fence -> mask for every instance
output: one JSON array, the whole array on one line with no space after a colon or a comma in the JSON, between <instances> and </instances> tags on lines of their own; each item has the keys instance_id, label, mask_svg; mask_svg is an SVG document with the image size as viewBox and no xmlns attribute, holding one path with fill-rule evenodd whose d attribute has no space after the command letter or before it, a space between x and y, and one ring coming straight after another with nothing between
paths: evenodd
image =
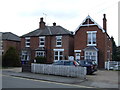
<instances>
[{"instance_id":1,"label":"fence","mask_svg":"<svg viewBox=\"0 0 120 90\"><path fill-rule=\"evenodd\" d=\"M85 78L86 74L86 67L80 67L70 66L56 65L42 64L36 64L32 63L31 66L31 72L36 73L48 74L57 75L63 76L74 77Z\"/></svg>"},{"instance_id":2,"label":"fence","mask_svg":"<svg viewBox=\"0 0 120 90\"><path fill-rule=\"evenodd\" d=\"M105 63L105 69L110 70L120 70L120 62L114 61L108 61L106 62Z\"/></svg>"}]
</instances>

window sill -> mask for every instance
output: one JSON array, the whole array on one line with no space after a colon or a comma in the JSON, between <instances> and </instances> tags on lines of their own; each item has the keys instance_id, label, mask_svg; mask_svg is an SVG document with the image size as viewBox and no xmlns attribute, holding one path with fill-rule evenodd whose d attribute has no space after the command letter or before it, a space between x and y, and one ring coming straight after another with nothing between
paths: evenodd
<instances>
[{"instance_id":1,"label":"window sill","mask_svg":"<svg viewBox=\"0 0 120 90\"><path fill-rule=\"evenodd\" d=\"M95 44L89 44L86 46L98 46Z\"/></svg>"},{"instance_id":2,"label":"window sill","mask_svg":"<svg viewBox=\"0 0 120 90\"><path fill-rule=\"evenodd\" d=\"M62 47L62 45L56 45L56 47Z\"/></svg>"}]
</instances>

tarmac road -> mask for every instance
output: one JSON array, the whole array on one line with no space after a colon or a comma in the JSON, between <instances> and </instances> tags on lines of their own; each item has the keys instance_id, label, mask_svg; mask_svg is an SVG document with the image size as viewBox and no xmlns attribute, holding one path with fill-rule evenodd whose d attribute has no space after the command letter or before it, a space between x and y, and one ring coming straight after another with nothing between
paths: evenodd
<instances>
[{"instance_id":1,"label":"tarmac road","mask_svg":"<svg viewBox=\"0 0 120 90\"><path fill-rule=\"evenodd\" d=\"M76 85L61 83L54 82L39 80L31 79L19 77L17 77L6 75L2 75L2 88L90 88L90 87L78 85Z\"/></svg>"}]
</instances>

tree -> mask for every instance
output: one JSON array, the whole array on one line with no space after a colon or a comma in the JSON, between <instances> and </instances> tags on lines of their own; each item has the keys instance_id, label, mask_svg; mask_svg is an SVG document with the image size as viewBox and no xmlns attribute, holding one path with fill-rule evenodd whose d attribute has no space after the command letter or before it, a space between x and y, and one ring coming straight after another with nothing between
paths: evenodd
<instances>
[{"instance_id":1,"label":"tree","mask_svg":"<svg viewBox=\"0 0 120 90\"><path fill-rule=\"evenodd\" d=\"M112 43L112 60L117 60L117 56L116 58L117 53L116 55L117 47L113 37L111 37Z\"/></svg>"},{"instance_id":2,"label":"tree","mask_svg":"<svg viewBox=\"0 0 120 90\"><path fill-rule=\"evenodd\" d=\"M116 60L119 61L120 61L120 46L118 46L116 52Z\"/></svg>"},{"instance_id":3,"label":"tree","mask_svg":"<svg viewBox=\"0 0 120 90\"><path fill-rule=\"evenodd\" d=\"M2 66L5 67L15 67L20 66L20 60L19 55L15 48L14 47L10 47L3 56L2 62Z\"/></svg>"}]
</instances>

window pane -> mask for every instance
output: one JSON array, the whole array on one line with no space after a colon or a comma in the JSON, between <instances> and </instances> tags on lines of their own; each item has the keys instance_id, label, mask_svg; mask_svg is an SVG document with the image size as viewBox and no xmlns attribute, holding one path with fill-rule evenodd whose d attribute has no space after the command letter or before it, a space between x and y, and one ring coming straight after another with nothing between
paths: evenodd
<instances>
[{"instance_id":1,"label":"window pane","mask_svg":"<svg viewBox=\"0 0 120 90\"><path fill-rule=\"evenodd\" d=\"M60 56L60 60L63 60L63 56Z\"/></svg>"},{"instance_id":2,"label":"window pane","mask_svg":"<svg viewBox=\"0 0 120 90\"><path fill-rule=\"evenodd\" d=\"M58 60L58 56L55 56L55 60Z\"/></svg>"},{"instance_id":3,"label":"window pane","mask_svg":"<svg viewBox=\"0 0 120 90\"><path fill-rule=\"evenodd\" d=\"M55 55L58 55L58 52L56 50Z\"/></svg>"},{"instance_id":4,"label":"window pane","mask_svg":"<svg viewBox=\"0 0 120 90\"><path fill-rule=\"evenodd\" d=\"M41 42L40 45L44 45L44 42Z\"/></svg>"},{"instance_id":5,"label":"window pane","mask_svg":"<svg viewBox=\"0 0 120 90\"><path fill-rule=\"evenodd\" d=\"M88 44L91 44L91 33L88 33Z\"/></svg>"},{"instance_id":6,"label":"window pane","mask_svg":"<svg viewBox=\"0 0 120 90\"><path fill-rule=\"evenodd\" d=\"M61 45L61 42L57 42L57 45Z\"/></svg>"},{"instance_id":7,"label":"window pane","mask_svg":"<svg viewBox=\"0 0 120 90\"><path fill-rule=\"evenodd\" d=\"M93 44L96 44L96 33L93 33L92 36L93 40Z\"/></svg>"}]
</instances>

